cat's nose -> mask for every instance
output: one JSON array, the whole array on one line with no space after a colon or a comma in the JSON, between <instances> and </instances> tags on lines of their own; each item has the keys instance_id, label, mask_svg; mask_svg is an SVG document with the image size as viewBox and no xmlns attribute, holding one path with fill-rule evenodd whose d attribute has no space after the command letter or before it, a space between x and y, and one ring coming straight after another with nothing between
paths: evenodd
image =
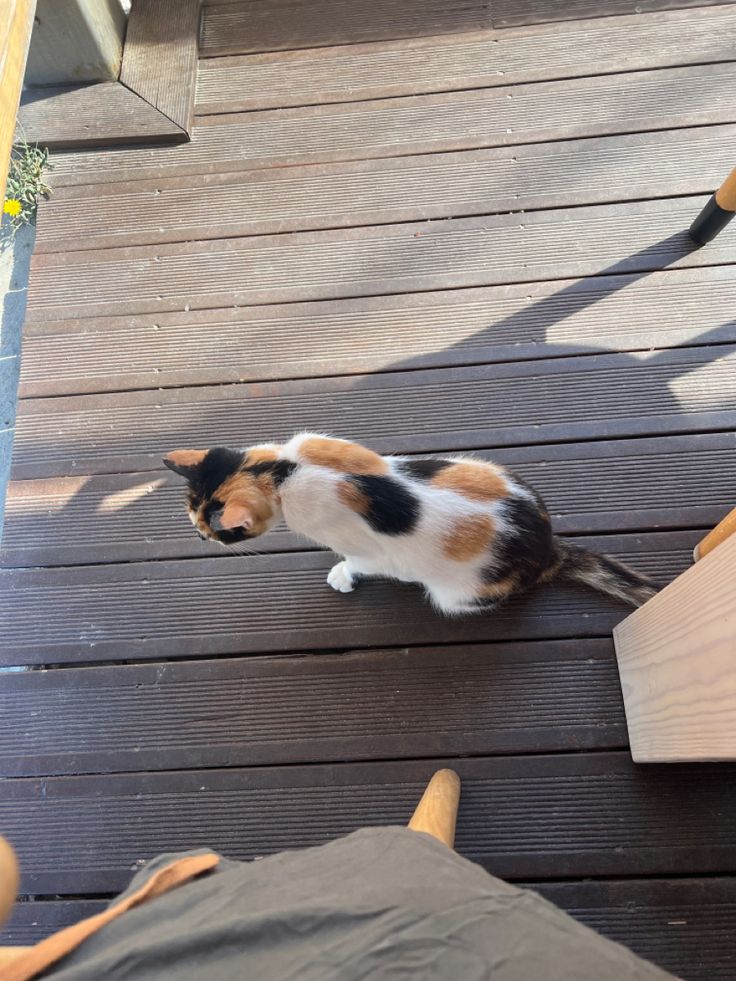
<instances>
[{"instance_id":1,"label":"cat's nose","mask_svg":"<svg viewBox=\"0 0 736 981\"><path fill-rule=\"evenodd\" d=\"M209 517L209 524L213 531L223 531L221 520L222 520L223 508L220 509L211 513Z\"/></svg>"}]
</instances>

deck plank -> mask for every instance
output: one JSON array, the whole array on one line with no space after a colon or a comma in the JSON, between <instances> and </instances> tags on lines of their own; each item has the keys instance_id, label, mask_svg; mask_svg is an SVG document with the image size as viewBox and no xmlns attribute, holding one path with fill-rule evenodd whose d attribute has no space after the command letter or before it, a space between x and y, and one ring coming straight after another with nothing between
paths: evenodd
<instances>
[{"instance_id":1,"label":"deck plank","mask_svg":"<svg viewBox=\"0 0 736 981\"><path fill-rule=\"evenodd\" d=\"M240 558L202 547L185 522L181 482L161 470L160 455L178 442L245 443L307 427L342 430L385 451L422 452L475 448L515 467L546 495L558 530L666 582L690 565L692 545L732 506L736 407L733 233L694 253L682 233L728 168L736 121L735 7L690 0L494 0L494 32L487 4L420 0L363 7L348 0L249 0L206 9L205 46L269 53L205 59L193 143L173 148L126 147L55 154L57 195L42 213L28 326L16 463L4 562L0 578L0 664L49 668L3 674L0 719L0 826L21 851L26 893L77 898L20 906L9 935L19 944L88 912L152 853L207 844L242 859L328 839L364 824L404 823L432 770L449 762L464 778L458 849L498 875L534 883L575 915L690 981L725 981L734 977L736 878L734 765L636 768L629 758L610 631L628 609L582 588L556 584L492 616L441 621L410 586L373 582L344 598L323 583L331 558L281 529L263 543L268 555ZM689 5L700 11L618 16ZM508 29L513 20L544 25Z\"/></svg>"},{"instance_id":2,"label":"deck plank","mask_svg":"<svg viewBox=\"0 0 736 981\"><path fill-rule=\"evenodd\" d=\"M250 446L268 440L283 441L300 431L335 432L368 444L380 452L442 452L466 449L730 429L736 420L736 350L732 344L659 351L641 359L627 354L605 354L496 365L491 373L485 366L337 378L25 400L19 404L13 471L14 479L158 470L164 453L181 446Z\"/></svg>"},{"instance_id":3,"label":"deck plank","mask_svg":"<svg viewBox=\"0 0 736 981\"><path fill-rule=\"evenodd\" d=\"M706 7L719 0L493 0L493 23L495 27L506 27L523 24L535 24L563 20L573 20L589 17L607 17L613 15L627 15L681 8ZM638 26L635 21L632 25L632 33ZM694 19L699 15L692 13L690 18Z\"/></svg>"},{"instance_id":4,"label":"deck plank","mask_svg":"<svg viewBox=\"0 0 736 981\"><path fill-rule=\"evenodd\" d=\"M30 779L5 781L0 809L3 828L18 849L23 871L22 891L40 894L106 892L125 887L133 867L146 856L207 845L237 860L322 843L365 825L406 824L428 778L446 760L430 759L421 761L193 771L104 776L42 778ZM458 760L452 763L463 781L456 845L458 852L504 878L519 879L606 875L730 872L736 863L736 850L730 828L736 815L736 768L732 765L636 768L626 753L597 753Z\"/></svg>"},{"instance_id":5,"label":"deck plank","mask_svg":"<svg viewBox=\"0 0 736 981\"><path fill-rule=\"evenodd\" d=\"M200 19L200 0L149 0L134 5L128 19L120 76L121 83L137 94L188 134L192 129L198 57L198 31ZM150 58L150 49L155 46L155 59Z\"/></svg>"},{"instance_id":6,"label":"deck plank","mask_svg":"<svg viewBox=\"0 0 736 981\"><path fill-rule=\"evenodd\" d=\"M230 53L298 48L462 32L491 26L487 0L444 0L441 4L428 0L403 0L400 6L389 0L375 0L369 5L347 3L343 0L317 0L307 3L302 0L273 0L268 4L228 5L205 7L201 34L200 55L205 58Z\"/></svg>"},{"instance_id":7,"label":"deck plank","mask_svg":"<svg viewBox=\"0 0 736 981\"><path fill-rule=\"evenodd\" d=\"M259 109L362 100L512 84L733 60L736 12L731 4L706 8L695 17L690 10L644 14L636 20L636 44L631 45L631 17L624 16L497 31L407 40L201 60L198 76L196 110L201 115Z\"/></svg>"},{"instance_id":8,"label":"deck plank","mask_svg":"<svg viewBox=\"0 0 736 981\"><path fill-rule=\"evenodd\" d=\"M445 154L219 175L195 175L157 180L63 187L40 208L36 253L141 245L444 218L712 192L731 165L736 125L728 125Z\"/></svg>"},{"instance_id":9,"label":"deck plank","mask_svg":"<svg viewBox=\"0 0 736 981\"><path fill-rule=\"evenodd\" d=\"M442 152L734 122L736 117L736 63L724 63L629 73L344 104L199 117L190 143L153 149L142 147L55 154L54 186L201 174Z\"/></svg>"},{"instance_id":10,"label":"deck plank","mask_svg":"<svg viewBox=\"0 0 736 981\"><path fill-rule=\"evenodd\" d=\"M25 324L20 381L21 397L28 397L358 374L403 368L414 369L562 357L600 351L637 351L736 341L736 319L723 314L736 308L736 267L728 265L609 277L331 301L213 309L160 314L31 321Z\"/></svg>"},{"instance_id":11,"label":"deck plank","mask_svg":"<svg viewBox=\"0 0 736 981\"><path fill-rule=\"evenodd\" d=\"M366 582L349 597L333 592L324 581L335 557L319 552L264 556L230 557L48 569L0 571L0 589L5 597L0 615L0 663L7 665L103 662L125 659L155 660L234 653L242 654L411 644L479 642L607 635L626 613L628 608L582 587L562 584L539 590L493 614L453 620L434 614L415 586L378 581ZM617 556L663 584L691 565L691 553L702 531L588 537L584 543L591 548Z\"/></svg>"},{"instance_id":12,"label":"deck plank","mask_svg":"<svg viewBox=\"0 0 736 981\"><path fill-rule=\"evenodd\" d=\"M736 974L736 942L732 928L736 911L736 879L731 876L705 879L547 883L532 884L548 899L593 929L612 939L629 947L638 954L687 981L730 981Z\"/></svg>"},{"instance_id":13,"label":"deck plank","mask_svg":"<svg viewBox=\"0 0 736 981\"><path fill-rule=\"evenodd\" d=\"M518 753L623 748L628 742L612 640L594 640L376 651L310 657L231 659L74 669L7 675L0 694L0 773L5 776L102 773L245 765L278 765L336 761Z\"/></svg>"},{"instance_id":14,"label":"deck plank","mask_svg":"<svg viewBox=\"0 0 736 981\"><path fill-rule=\"evenodd\" d=\"M556 532L571 534L645 530L651 527L715 526L730 509L736 488L731 472L736 436L731 433L512 448L478 452L474 455L506 463L536 487L546 500ZM202 541L194 534L184 508L182 480L165 470L155 472L18 481L9 484L0 565L7 567L75 565L223 555L220 545ZM301 551L314 547L282 525L255 543L258 553Z\"/></svg>"},{"instance_id":15,"label":"deck plank","mask_svg":"<svg viewBox=\"0 0 736 981\"><path fill-rule=\"evenodd\" d=\"M17 902L7 923L0 927L0 946L32 946L53 933L71 926L88 917L104 911L109 903L103 899L58 899L54 900L34 900Z\"/></svg>"},{"instance_id":16,"label":"deck plank","mask_svg":"<svg viewBox=\"0 0 736 981\"><path fill-rule=\"evenodd\" d=\"M736 231L728 229L705 249L698 249L685 232L707 199L698 196L650 201L418 223L414 222L361 228L188 242L137 247L34 255L28 297L29 317L37 320L212 308L228 306L339 298L536 281L715 265L730 262Z\"/></svg>"},{"instance_id":17,"label":"deck plank","mask_svg":"<svg viewBox=\"0 0 736 981\"><path fill-rule=\"evenodd\" d=\"M95 84L71 86L53 86L26 88L22 98L18 118L21 134L30 143L37 143L55 150L63 148L69 151L79 147L111 145L116 148L109 151L115 153L122 144L177 142L184 138L181 128L135 93L118 82L101 82Z\"/></svg>"}]
</instances>

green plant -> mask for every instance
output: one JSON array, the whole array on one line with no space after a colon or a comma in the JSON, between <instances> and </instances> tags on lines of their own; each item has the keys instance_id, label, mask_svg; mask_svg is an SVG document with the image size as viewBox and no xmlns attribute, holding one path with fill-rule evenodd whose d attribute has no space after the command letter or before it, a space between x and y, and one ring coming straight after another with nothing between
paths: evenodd
<instances>
[{"instance_id":1,"label":"green plant","mask_svg":"<svg viewBox=\"0 0 736 981\"><path fill-rule=\"evenodd\" d=\"M28 224L35 220L39 198L51 194L51 189L45 181L45 173L52 169L47 148L42 149L23 140L14 146L12 151L6 190L3 212L14 232L24 224Z\"/></svg>"}]
</instances>

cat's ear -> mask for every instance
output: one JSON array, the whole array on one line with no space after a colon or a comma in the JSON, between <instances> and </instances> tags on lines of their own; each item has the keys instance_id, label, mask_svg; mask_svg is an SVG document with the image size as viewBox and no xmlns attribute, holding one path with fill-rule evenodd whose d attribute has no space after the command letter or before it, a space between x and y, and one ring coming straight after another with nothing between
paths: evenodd
<instances>
[{"instance_id":1,"label":"cat's ear","mask_svg":"<svg viewBox=\"0 0 736 981\"><path fill-rule=\"evenodd\" d=\"M180 475L188 479L193 478L207 455L208 450L181 449L169 453L163 460L164 464L171 470Z\"/></svg>"},{"instance_id":2,"label":"cat's ear","mask_svg":"<svg viewBox=\"0 0 736 981\"><path fill-rule=\"evenodd\" d=\"M248 532L253 526L253 513L247 504L242 504L238 501L228 501L223 509L217 523L223 531L232 531L233 528L245 528Z\"/></svg>"},{"instance_id":3,"label":"cat's ear","mask_svg":"<svg viewBox=\"0 0 736 981\"><path fill-rule=\"evenodd\" d=\"M246 505L236 501L228 501L225 505L218 521L219 527L224 530L231 530L240 527L250 530L253 526L253 516L250 508Z\"/></svg>"}]
</instances>

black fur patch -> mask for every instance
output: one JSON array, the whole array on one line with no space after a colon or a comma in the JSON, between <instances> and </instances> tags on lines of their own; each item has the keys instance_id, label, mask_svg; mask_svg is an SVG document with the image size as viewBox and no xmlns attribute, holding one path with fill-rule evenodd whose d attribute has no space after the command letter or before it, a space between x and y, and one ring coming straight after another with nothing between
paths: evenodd
<instances>
[{"instance_id":1,"label":"black fur patch","mask_svg":"<svg viewBox=\"0 0 736 981\"><path fill-rule=\"evenodd\" d=\"M410 533L416 525L419 518L420 506L418 499L405 487L399 482L387 476L351 476L346 479L355 485L368 502L369 506L367 511L363 516L373 530L382 534L396 536Z\"/></svg>"},{"instance_id":2,"label":"black fur patch","mask_svg":"<svg viewBox=\"0 0 736 981\"><path fill-rule=\"evenodd\" d=\"M430 481L438 473L452 465L452 461L433 458L417 458L402 461L396 464L398 470L405 475L410 478L421 481Z\"/></svg>"},{"instance_id":3,"label":"black fur patch","mask_svg":"<svg viewBox=\"0 0 736 981\"><path fill-rule=\"evenodd\" d=\"M193 486L203 499L210 498L227 478L239 470L245 458L245 454L239 451L223 448L214 448L209 451L198 468L192 480Z\"/></svg>"},{"instance_id":4,"label":"black fur patch","mask_svg":"<svg viewBox=\"0 0 736 981\"><path fill-rule=\"evenodd\" d=\"M244 470L256 476L267 474L271 476L275 487L279 487L292 474L298 465L292 461L284 460L276 460L274 461L264 461L251 466L246 466Z\"/></svg>"},{"instance_id":5,"label":"black fur patch","mask_svg":"<svg viewBox=\"0 0 736 981\"><path fill-rule=\"evenodd\" d=\"M483 574L484 581L490 584L501 581L513 573L518 574L519 590L527 589L536 583L544 571L552 565L556 557L554 541L548 516L541 502L535 496L535 500L530 500L525 497L510 498L504 502L504 517L509 526L508 531L498 537L494 545L494 563Z\"/></svg>"}]
</instances>

